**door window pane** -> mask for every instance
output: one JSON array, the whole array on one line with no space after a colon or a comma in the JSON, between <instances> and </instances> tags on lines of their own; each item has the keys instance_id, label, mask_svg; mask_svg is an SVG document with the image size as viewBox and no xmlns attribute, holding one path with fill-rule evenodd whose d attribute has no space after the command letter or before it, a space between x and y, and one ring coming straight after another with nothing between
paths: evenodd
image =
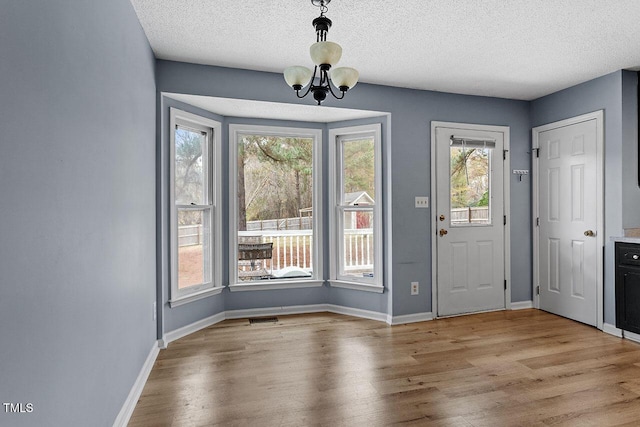
<instances>
[{"instance_id":1,"label":"door window pane","mask_svg":"<svg viewBox=\"0 0 640 427\"><path fill-rule=\"evenodd\" d=\"M178 209L178 289L182 289L201 284L211 282L211 258L210 237L211 230L208 209Z\"/></svg>"},{"instance_id":2,"label":"door window pane","mask_svg":"<svg viewBox=\"0 0 640 427\"><path fill-rule=\"evenodd\" d=\"M490 181L489 177L492 148L485 147L478 144L467 146L463 144L450 146L450 180L451 226L490 225L491 221L490 210L491 206Z\"/></svg>"},{"instance_id":3,"label":"door window pane","mask_svg":"<svg viewBox=\"0 0 640 427\"><path fill-rule=\"evenodd\" d=\"M178 126L175 133L175 203L178 205L187 205L191 204L200 205L206 204L207 196L207 183L204 177L207 176L206 163L207 134L203 132L192 130ZM203 163L203 156L205 160Z\"/></svg>"}]
</instances>

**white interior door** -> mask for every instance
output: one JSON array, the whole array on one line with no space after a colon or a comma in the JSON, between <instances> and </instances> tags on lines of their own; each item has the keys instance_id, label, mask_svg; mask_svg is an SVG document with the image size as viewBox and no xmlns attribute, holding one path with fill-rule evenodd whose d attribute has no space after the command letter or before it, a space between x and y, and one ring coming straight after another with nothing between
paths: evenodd
<instances>
[{"instance_id":1,"label":"white interior door","mask_svg":"<svg viewBox=\"0 0 640 427\"><path fill-rule=\"evenodd\" d=\"M443 316L505 308L505 235L504 184L505 132L487 130L494 128L472 125L440 126L434 124L436 184L436 249L437 315Z\"/></svg>"},{"instance_id":2,"label":"white interior door","mask_svg":"<svg viewBox=\"0 0 640 427\"><path fill-rule=\"evenodd\" d=\"M592 118L572 123L567 121L534 130L534 148L537 152L538 175L538 255L539 307L544 310L597 327L598 299L598 283L601 278L602 253L601 248L602 223L601 212L602 182L598 175L598 168L602 161L599 157L598 136L598 118Z\"/></svg>"}]
</instances>

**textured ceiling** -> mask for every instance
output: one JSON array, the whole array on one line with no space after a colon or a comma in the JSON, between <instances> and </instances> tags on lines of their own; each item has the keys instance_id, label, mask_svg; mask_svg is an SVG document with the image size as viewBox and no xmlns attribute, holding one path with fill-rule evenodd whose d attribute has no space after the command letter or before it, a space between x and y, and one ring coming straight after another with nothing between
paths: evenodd
<instances>
[{"instance_id":1,"label":"textured ceiling","mask_svg":"<svg viewBox=\"0 0 640 427\"><path fill-rule=\"evenodd\" d=\"M339 64L359 69L362 82L439 91L530 100L620 69L640 66L640 0L333 0L326 15L334 21L327 40L338 42L343 48L343 57ZM307 49L316 39L311 22L320 12L309 0L131 0L156 56L163 59L282 73L288 65L312 65Z\"/></svg>"}]
</instances>

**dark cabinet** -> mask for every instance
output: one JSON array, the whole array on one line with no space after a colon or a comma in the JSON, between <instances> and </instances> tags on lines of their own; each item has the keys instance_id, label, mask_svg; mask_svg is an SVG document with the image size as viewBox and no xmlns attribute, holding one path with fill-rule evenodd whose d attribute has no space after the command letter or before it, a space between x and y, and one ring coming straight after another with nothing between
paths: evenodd
<instances>
[{"instance_id":1,"label":"dark cabinet","mask_svg":"<svg viewBox=\"0 0 640 427\"><path fill-rule=\"evenodd\" d=\"M615 246L616 260L616 279L615 288L616 310L616 327L620 329L636 333L640 333L640 244L616 242Z\"/></svg>"}]
</instances>

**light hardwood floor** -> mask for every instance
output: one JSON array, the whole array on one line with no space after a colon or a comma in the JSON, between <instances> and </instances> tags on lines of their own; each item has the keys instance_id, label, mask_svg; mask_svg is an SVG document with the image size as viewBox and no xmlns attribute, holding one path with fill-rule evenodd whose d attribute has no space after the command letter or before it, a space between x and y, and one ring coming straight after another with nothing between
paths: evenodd
<instances>
[{"instance_id":1,"label":"light hardwood floor","mask_svg":"<svg viewBox=\"0 0 640 427\"><path fill-rule=\"evenodd\" d=\"M378 426L399 424L421 426L640 426L640 344L616 338L590 327L540 311L530 310L486 313L397 326L328 313L279 317L278 324L251 324L246 320L225 321L172 343L160 353L129 424L133 426Z\"/></svg>"}]
</instances>

